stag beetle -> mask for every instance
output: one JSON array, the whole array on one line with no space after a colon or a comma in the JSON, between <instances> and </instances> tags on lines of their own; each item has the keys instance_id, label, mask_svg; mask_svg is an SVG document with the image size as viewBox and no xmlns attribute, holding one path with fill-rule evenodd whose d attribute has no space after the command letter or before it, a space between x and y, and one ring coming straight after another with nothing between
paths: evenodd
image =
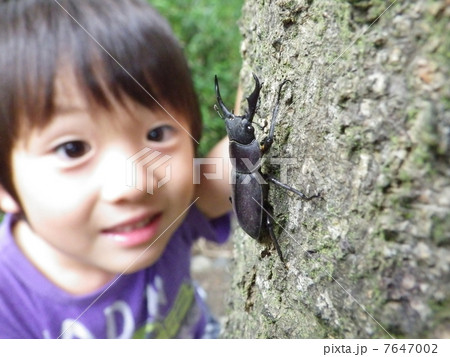
<instances>
[{"instance_id":1,"label":"stag beetle","mask_svg":"<svg viewBox=\"0 0 450 357\"><path fill-rule=\"evenodd\" d=\"M253 92L247 97L248 109L243 116L238 116L229 111L223 102L220 93L218 78L215 75L215 89L217 101L216 110L221 118L225 121L227 134L229 139L229 151L232 164L232 195L230 199L239 224L248 235L261 242L269 235L274 244L281 261L285 262L273 229L273 219L270 213L271 209L268 199L268 186L267 181L294 193L304 200L308 200L321 197L320 194L308 196L268 175L261 172L261 157L268 152L273 143L275 126L279 107L282 88L290 80L285 80L279 87L276 103L273 110L269 134L258 143L255 136L253 118L255 114L262 85L257 76L253 74L255 85Z\"/></svg>"}]
</instances>

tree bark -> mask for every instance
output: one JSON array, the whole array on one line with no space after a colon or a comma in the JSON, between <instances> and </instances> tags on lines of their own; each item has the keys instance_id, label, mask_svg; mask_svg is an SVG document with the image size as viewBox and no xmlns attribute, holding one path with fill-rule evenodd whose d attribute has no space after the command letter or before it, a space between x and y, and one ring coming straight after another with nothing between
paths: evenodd
<instances>
[{"instance_id":1,"label":"tree bark","mask_svg":"<svg viewBox=\"0 0 450 357\"><path fill-rule=\"evenodd\" d=\"M263 165L263 171L278 176L288 184L308 194L323 193L323 199L306 202L282 189L271 185L269 196L277 226L275 230L287 264L282 264L271 244L259 244L236 227L234 236L235 254L224 338L331 338L450 337L450 88L449 73L450 51L450 1L306 0L246 0L240 25L243 37L241 81L245 96L251 93L254 85L251 72L255 72L264 83L256 120L261 125L270 121L278 87L283 80L290 79L283 90L274 144ZM267 134L268 124L263 131L256 129L260 139Z\"/></svg>"}]
</instances>

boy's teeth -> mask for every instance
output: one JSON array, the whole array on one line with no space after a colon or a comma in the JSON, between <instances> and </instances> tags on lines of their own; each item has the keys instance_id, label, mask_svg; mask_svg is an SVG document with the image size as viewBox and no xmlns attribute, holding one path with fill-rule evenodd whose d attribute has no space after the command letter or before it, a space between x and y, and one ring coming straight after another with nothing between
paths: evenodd
<instances>
[{"instance_id":1,"label":"boy's teeth","mask_svg":"<svg viewBox=\"0 0 450 357\"><path fill-rule=\"evenodd\" d=\"M135 224L129 225L123 227L119 227L113 230L116 232L129 232L134 230L139 229L147 225L153 218L154 217L150 217Z\"/></svg>"}]
</instances>

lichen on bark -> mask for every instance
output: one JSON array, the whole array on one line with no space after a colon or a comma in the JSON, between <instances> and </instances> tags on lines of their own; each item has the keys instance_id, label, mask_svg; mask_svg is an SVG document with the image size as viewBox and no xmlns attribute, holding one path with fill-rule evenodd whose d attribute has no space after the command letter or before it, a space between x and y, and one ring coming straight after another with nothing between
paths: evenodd
<instances>
[{"instance_id":1,"label":"lichen on bark","mask_svg":"<svg viewBox=\"0 0 450 357\"><path fill-rule=\"evenodd\" d=\"M285 269L271 246L260 245L237 228L234 235L235 249L232 284L229 295L228 318L223 337L282 338L450 337L450 85L449 79L450 47L450 5L448 1L416 1L246 0L240 21L243 63L241 78L244 93L250 93L252 86L251 72L255 72L264 83L256 120L261 125L270 119L278 85L286 78L292 81L283 93L274 146L266 158L265 172L281 173L271 158L288 158L287 183L309 194L321 191L325 200L304 202L276 187L271 187L269 196L278 225L276 232L288 265Z\"/></svg>"}]
</instances>

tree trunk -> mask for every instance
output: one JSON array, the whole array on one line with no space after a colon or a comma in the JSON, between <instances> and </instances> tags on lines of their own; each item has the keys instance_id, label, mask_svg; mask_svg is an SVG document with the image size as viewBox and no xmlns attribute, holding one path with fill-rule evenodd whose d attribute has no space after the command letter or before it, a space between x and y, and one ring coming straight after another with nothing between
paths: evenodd
<instances>
[{"instance_id":1,"label":"tree trunk","mask_svg":"<svg viewBox=\"0 0 450 357\"><path fill-rule=\"evenodd\" d=\"M279 85L285 78L290 80L283 89L274 145L267 155L263 169L309 195L321 192L324 199L305 202L285 190L271 185L269 196L277 226L275 231L286 261L286 268L281 262L271 244L263 245L250 238L237 227L234 234L235 256L232 270L233 278L229 295L228 318L223 337L240 338L329 338L450 337L450 89L449 72L450 50L450 1L312 0L246 0L240 24L243 40L241 48L244 62L240 77L245 96L253 90L252 71L264 82L256 122L262 125L270 120ZM268 124L263 131L256 129L260 139L267 134Z\"/></svg>"}]
</instances>

